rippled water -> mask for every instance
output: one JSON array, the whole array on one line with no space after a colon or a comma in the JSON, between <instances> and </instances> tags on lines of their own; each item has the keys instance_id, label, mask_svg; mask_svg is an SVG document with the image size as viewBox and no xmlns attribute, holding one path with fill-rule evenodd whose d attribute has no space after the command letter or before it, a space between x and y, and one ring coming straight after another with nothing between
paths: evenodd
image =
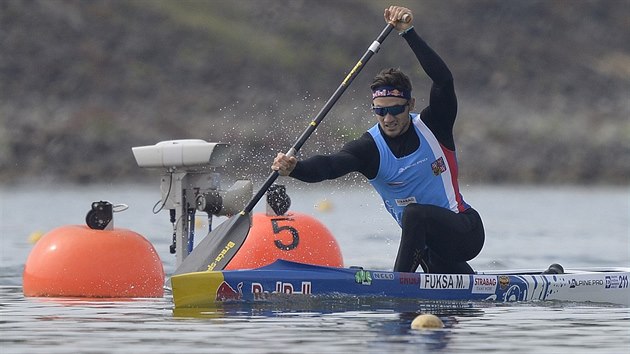
<instances>
[{"instance_id":1,"label":"rippled water","mask_svg":"<svg viewBox=\"0 0 630 354\"><path fill-rule=\"evenodd\" d=\"M170 294L160 299L111 300L24 298L21 289L21 271L30 249L29 234L68 224L81 224L92 200L103 200L129 204L130 210L115 214L116 226L132 229L144 235L156 246L168 274L174 269L174 258L168 252L171 228L167 213L151 214L151 208L160 196L157 186L104 186L80 187L69 186L61 188L1 188L0 231L1 238L0 317L0 353L338 353L354 351L364 353L413 353L432 352L455 353L485 352L508 353L626 353L630 347L630 309L613 305L565 303L506 304L468 303L448 304L368 299L326 299L255 304L232 304L213 309L173 311ZM630 266L630 188L581 188L465 187L465 199L480 211L487 227L487 242L483 251L471 264L478 269L515 268L543 268L556 261L567 267ZM289 187L294 210L311 213L324 223L338 239L346 264L379 269L391 269L398 242L398 232L376 196L367 189L348 189L325 183L320 190L310 186ZM412 331L409 325L416 315L424 312L437 313L447 327L436 331ZM317 212L313 207L326 197L335 208L327 213Z\"/></svg>"}]
</instances>

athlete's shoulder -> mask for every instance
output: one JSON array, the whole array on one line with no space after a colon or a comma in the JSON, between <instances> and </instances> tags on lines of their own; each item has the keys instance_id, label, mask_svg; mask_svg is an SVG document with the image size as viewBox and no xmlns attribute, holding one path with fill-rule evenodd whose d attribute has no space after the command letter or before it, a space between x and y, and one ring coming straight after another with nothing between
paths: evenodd
<instances>
[{"instance_id":1,"label":"athlete's shoulder","mask_svg":"<svg viewBox=\"0 0 630 354\"><path fill-rule=\"evenodd\" d=\"M342 150L349 152L356 156L364 155L364 153L376 148L376 144L373 137L370 132L366 132L358 138L350 141L345 144Z\"/></svg>"}]
</instances>

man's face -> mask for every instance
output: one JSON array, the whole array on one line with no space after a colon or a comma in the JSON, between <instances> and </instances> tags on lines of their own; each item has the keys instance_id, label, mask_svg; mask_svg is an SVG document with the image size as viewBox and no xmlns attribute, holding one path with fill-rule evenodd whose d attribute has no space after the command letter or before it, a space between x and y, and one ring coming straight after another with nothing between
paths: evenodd
<instances>
[{"instance_id":1,"label":"man's face","mask_svg":"<svg viewBox=\"0 0 630 354\"><path fill-rule=\"evenodd\" d=\"M382 130L389 137L396 137L406 132L410 125L411 120L409 114L415 102L413 98L409 100L397 97L378 97L373 100L373 109ZM382 116L378 114L378 113L385 114Z\"/></svg>"}]
</instances>

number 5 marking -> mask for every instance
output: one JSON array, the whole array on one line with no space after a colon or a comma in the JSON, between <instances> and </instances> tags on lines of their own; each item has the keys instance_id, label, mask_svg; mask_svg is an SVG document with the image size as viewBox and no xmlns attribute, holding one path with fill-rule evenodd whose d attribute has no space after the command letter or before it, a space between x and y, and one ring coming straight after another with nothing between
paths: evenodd
<instances>
[{"instance_id":1,"label":"number 5 marking","mask_svg":"<svg viewBox=\"0 0 630 354\"><path fill-rule=\"evenodd\" d=\"M279 226L278 223L279 221L290 220L292 219L285 218L281 219L272 219L271 222L274 235L277 234L284 230L288 230L292 236L292 243L288 244L289 245L284 244L279 240L275 240L274 243L279 249L287 251L295 249L298 245L299 241L299 235L298 230L291 226L286 225L284 226Z\"/></svg>"}]
</instances>

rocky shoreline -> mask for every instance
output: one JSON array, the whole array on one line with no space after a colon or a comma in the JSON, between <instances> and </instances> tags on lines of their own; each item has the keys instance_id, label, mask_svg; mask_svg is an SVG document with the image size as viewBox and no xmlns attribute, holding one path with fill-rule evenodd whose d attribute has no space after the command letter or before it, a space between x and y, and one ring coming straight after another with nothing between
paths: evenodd
<instances>
[{"instance_id":1,"label":"rocky shoreline","mask_svg":"<svg viewBox=\"0 0 630 354\"><path fill-rule=\"evenodd\" d=\"M382 1L249 1L219 2L131 1L30 1L10 0L0 2L0 96L0 183L9 184L34 179L86 183L146 180L155 174L136 167L130 148L172 139L193 138L232 143L233 156L225 170L236 177L265 175L274 153L288 149L381 28ZM630 173L630 17L629 7L612 0L570 2L554 1L429 1L411 5L419 18L418 30L451 67L455 77L460 109L455 133L463 183L628 184ZM349 139L359 136L373 123L366 89L372 76L383 66L396 65L411 72L419 107L426 103L429 83L399 38L392 35L300 152L305 156L334 151ZM349 16L377 21L348 21Z\"/></svg>"}]
</instances>

